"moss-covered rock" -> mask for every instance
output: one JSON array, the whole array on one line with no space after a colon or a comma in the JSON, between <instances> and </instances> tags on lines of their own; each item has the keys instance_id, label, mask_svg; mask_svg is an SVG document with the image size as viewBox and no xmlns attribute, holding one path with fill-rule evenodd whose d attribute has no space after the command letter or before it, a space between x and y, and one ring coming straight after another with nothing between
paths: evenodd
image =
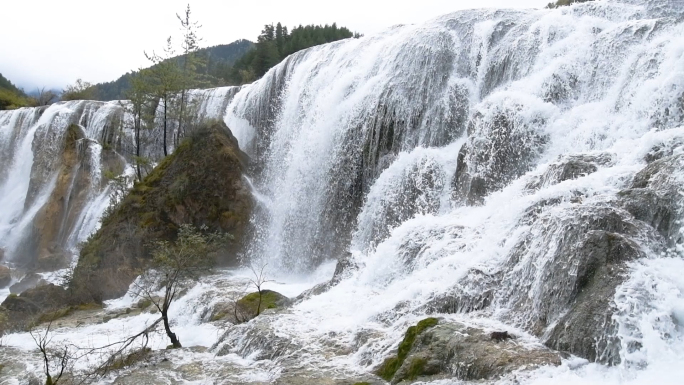
<instances>
[{"instance_id":1,"label":"moss-covered rock","mask_svg":"<svg viewBox=\"0 0 684 385\"><path fill-rule=\"evenodd\" d=\"M476 380L493 378L526 365L538 366L548 364L560 364L558 355L542 348L536 350L522 348L511 342L504 346L508 339L498 340L482 330L455 323L446 323L441 326L436 318L428 318L409 328L400 344L396 355L385 360L376 373L382 378L392 383L411 382L419 378L438 378L455 376L464 380Z\"/></svg>"},{"instance_id":2,"label":"moss-covered rock","mask_svg":"<svg viewBox=\"0 0 684 385\"><path fill-rule=\"evenodd\" d=\"M391 381L399 369L404 363L410 351L417 336L427 329L436 325L440 322L435 318L427 318L417 323L417 325L409 327L405 334L404 338L399 345L396 357L387 358L377 371L379 376L387 381Z\"/></svg>"},{"instance_id":3,"label":"moss-covered rock","mask_svg":"<svg viewBox=\"0 0 684 385\"><path fill-rule=\"evenodd\" d=\"M497 338L501 333L490 333L485 330L453 322L438 322L433 318L425 320L409 329L399 347L397 355L386 360L377 372L379 376L393 384L400 383L409 383L416 380L430 381L442 378L456 378L467 381L494 379L512 371L524 368L530 369L544 365L560 365L560 355L542 346L525 346L514 341L516 337L505 333L509 338Z\"/></svg>"},{"instance_id":4,"label":"moss-covered rock","mask_svg":"<svg viewBox=\"0 0 684 385\"><path fill-rule=\"evenodd\" d=\"M101 229L87 241L82 249L71 287L78 301L98 301L118 297L124 294L133 280L141 270L146 268L151 255L151 243L158 240L174 240L181 224L191 224L210 232L229 232L236 240L219 257L221 262L228 264L237 262L235 256L240 247L252 207L251 195L242 177L247 158L239 149L237 141L223 122L213 122L200 129L181 143L174 153L166 158L140 182L135 185L119 206L103 219Z\"/></svg>"},{"instance_id":5,"label":"moss-covered rock","mask_svg":"<svg viewBox=\"0 0 684 385\"><path fill-rule=\"evenodd\" d=\"M244 322L257 316L267 309L275 309L286 306L290 302L288 298L277 292L269 290L261 290L261 294L258 292L254 292L246 295L236 302L238 317L238 322Z\"/></svg>"}]
</instances>

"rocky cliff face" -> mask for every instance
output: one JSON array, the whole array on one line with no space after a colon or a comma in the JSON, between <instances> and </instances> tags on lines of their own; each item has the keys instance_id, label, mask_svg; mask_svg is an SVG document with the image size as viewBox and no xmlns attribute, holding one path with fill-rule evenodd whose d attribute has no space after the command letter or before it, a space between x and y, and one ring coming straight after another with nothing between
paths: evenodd
<instances>
[{"instance_id":1,"label":"rocky cliff face","mask_svg":"<svg viewBox=\"0 0 684 385\"><path fill-rule=\"evenodd\" d=\"M150 254L150 243L156 240L173 240L180 225L188 223L211 232L218 231L230 233L235 239L234 243L222 257L222 263L235 264L249 220L253 200L243 177L247 159L239 149L236 141L224 123L215 122L204 127L180 144L174 153L163 160L142 182L136 183L121 203L102 220L102 226L82 248L72 285L82 300L101 300L119 297L125 293L133 280L145 267Z\"/></svg>"}]
</instances>

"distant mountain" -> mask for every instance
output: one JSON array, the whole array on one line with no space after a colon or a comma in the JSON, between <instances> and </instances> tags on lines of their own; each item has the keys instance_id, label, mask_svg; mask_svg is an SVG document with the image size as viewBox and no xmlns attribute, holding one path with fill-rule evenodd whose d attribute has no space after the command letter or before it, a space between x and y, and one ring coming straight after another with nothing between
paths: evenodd
<instances>
[{"instance_id":1,"label":"distant mountain","mask_svg":"<svg viewBox=\"0 0 684 385\"><path fill-rule=\"evenodd\" d=\"M201 49L198 54L205 56L208 64L204 67L199 69L200 74L204 83L213 86L227 85L215 74L225 71L225 67L230 67L256 45L250 41L242 39L226 45L219 45ZM122 76L118 79L112 82L100 83L94 86L96 98L104 101L124 99L126 91L130 88L130 78L138 71L133 71ZM172 59L183 60L184 55L180 55Z\"/></svg>"}]
</instances>

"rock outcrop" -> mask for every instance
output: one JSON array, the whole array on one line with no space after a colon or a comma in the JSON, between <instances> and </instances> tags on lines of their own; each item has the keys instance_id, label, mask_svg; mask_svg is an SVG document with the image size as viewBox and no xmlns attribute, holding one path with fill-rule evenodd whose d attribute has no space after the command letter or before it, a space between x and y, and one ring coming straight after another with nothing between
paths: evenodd
<instances>
[{"instance_id":1,"label":"rock outcrop","mask_svg":"<svg viewBox=\"0 0 684 385\"><path fill-rule=\"evenodd\" d=\"M236 254L240 248L252 206L252 198L242 176L247 158L239 149L237 142L223 122L215 122L206 125L180 144L174 153L166 158L141 182L135 184L133 188L118 206L102 220L102 225L98 232L89 239L82 249L71 286L79 302L100 301L121 296L125 293L135 277L147 266L151 254L150 243L158 240L174 240L180 225L191 224L206 231L231 233L235 241L219 258L221 263L237 263Z\"/></svg>"},{"instance_id":2,"label":"rock outcrop","mask_svg":"<svg viewBox=\"0 0 684 385\"><path fill-rule=\"evenodd\" d=\"M518 369L531 369L546 365L560 365L560 355L541 346L526 345L518 342L514 336L504 332L489 333L481 329L455 322L447 322L432 318L428 318L409 328L399 346L396 356L388 358L377 371L378 375L393 384L400 383L409 383L417 380L426 381L442 378L455 378L467 381L494 379Z\"/></svg>"},{"instance_id":3,"label":"rock outcrop","mask_svg":"<svg viewBox=\"0 0 684 385\"><path fill-rule=\"evenodd\" d=\"M530 107L509 101L505 107L489 106L475 114L468 128L468 139L458 153L458 166L452 184L453 195L455 200L468 205L480 205L487 195L504 187L509 183L529 170L545 147L547 139L538 128L545 121L543 113L532 112L537 116L531 120L527 117L523 117L524 113L530 114Z\"/></svg>"},{"instance_id":4,"label":"rock outcrop","mask_svg":"<svg viewBox=\"0 0 684 385\"><path fill-rule=\"evenodd\" d=\"M44 205L38 210L28 234L15 254L21 255L23 267L33 271L54 271L65 267L70 263L71 255L66 249L69 242L68 238L77 224L93 192L103 189L106 182L99 176L108 171L118 173L123 172L125 161L111 149L99 151L99 147L90 142L79 125L72 124L67 127L62 140L62 146L51 150L50 155L57 157L59 162L48 162L44 157L39 157L32 171L28 199L26 203L26 209L35 198L40 188L50 176L54 165L59 165L54 171L54 187ZM112 169L99 169L106 164L99 159L93 161L95 157L114 159L108 164Z\"/></svg>"}]
</instances>

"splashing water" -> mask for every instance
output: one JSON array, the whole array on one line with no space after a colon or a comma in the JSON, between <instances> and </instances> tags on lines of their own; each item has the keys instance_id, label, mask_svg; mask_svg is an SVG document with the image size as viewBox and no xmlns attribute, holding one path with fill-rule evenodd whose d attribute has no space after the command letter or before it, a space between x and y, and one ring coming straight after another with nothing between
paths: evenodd
<instances>
[{"instance_id":1,"label":"splashing water","mask_svg":"<svg viewBox=\"0 0 684 385\"><path fill-rule=\"evenodd\" d=\"M305 277L315 268L348 254L354 265L334 288L301 301L284 313L265 315L247 324L228 328L213 352L227 351L257 377L275 378L294 360L300 366L343 372L366 373L384 360L402 337L406 329L428 313L486 328L514 331L525 342L552 345L564 322L572 327L576 288L585 285L589 242L615 241L622 247L604 281L609 287L596 295L603 317L595 329L596 347L582 353L591 360L571 356L560 365L502 377L497 383L613 383L617 384L676 383L682 378L684 299L683 193L684 179L684 8L676 0L605 1L578 4L553 10L473 10L446 15L422 25L395 27L379 35L318 46L292 55L254 84L225 91L231 95L205 110L226 111L224 119L255 166L249 182L259 199L246 256L271 267L269 274L284 284L270 286L294 295L322 279ZM185 302L177 307L178 326L189 335L212 329L198 315L205 309ZM667 219L648 217L628 200L648 190L667 211ZM0 117L24 136L36 130L27 110ZM264 373L257 360L273 341L288 341L286 348L265 360L276 369ZM184 301L208 291L209 279L193 290ZM326 355L332 345L349 348L347 354ZM79 328L63 330L65 338L75 337ZM272 341L262 342L264 330L271 330ZM125 321L142 326L144 316ZM196 356L207 364L219 358ZM442 380L434 384L455 384L457 380ZM210 339L194 342L208 347Z\"/></svg>"}]
</instances>

